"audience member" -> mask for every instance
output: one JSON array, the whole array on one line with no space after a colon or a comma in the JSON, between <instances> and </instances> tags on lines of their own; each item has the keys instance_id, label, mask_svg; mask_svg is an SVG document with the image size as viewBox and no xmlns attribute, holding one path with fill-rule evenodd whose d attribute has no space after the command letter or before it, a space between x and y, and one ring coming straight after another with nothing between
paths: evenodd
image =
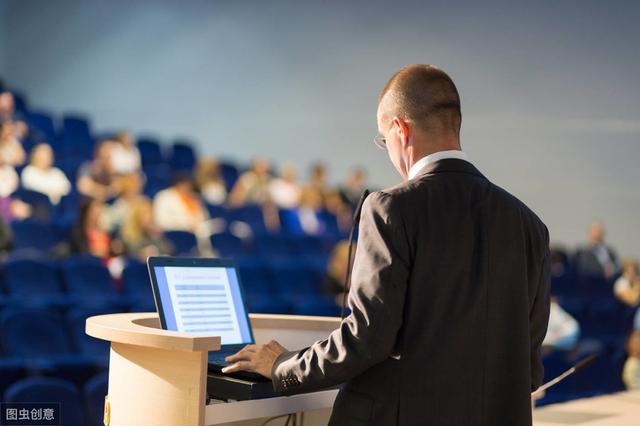
<instances>
[{"instance_id":1,"label":"audience member","mask_svg":"<svg viewBox=\"0 0 640 426\"><path fill-rule=\"evenodd\" d=\"M153 205L154 217L160 228L166 231L173 230L187 231L197 233L202 228L202 224L208 219L208 214L200 198L194 189L194 185L190 176L186 174L179 174L174 177L172 186L157 193L154 199Z\"/></svg>"},{"instance_id":2,"label":"audience member","mask_svg":"<svg viewBox=\"0 0 640 426\"><path fill-rule=\"evenodd\" d=\"M4 92L0 89L0 121L8 121L14 124L15 137L22 138L26 136L28 132L28 128L22 116L15 111L15 100L14 95L10 92Z\"/></svg>"},{"instance_id":3,"label":"audience member","mask_svg":"<svg viewBox=\"0 0 640 426\"><path fill-rule=\"evenodd\" d=\"M561 350L570 350L574 348L580 336L580 327L577 321L558 304L556 299L552 297L550 304L550 313L548 326L546 335L543 342L543 346Z\"/></svg>"},{"instance_id":4,"label":"audience member","mask_svg":"<svg viewBox=\"0 0 640 426\"><path fill-rule=\"evenodd\" d=\"M54 157L51 147L47 144L39 144L34 147L31 152L31 163L24 168L21 175L22 185L24 188L42 193L48 196L52 204L58 204L61 198L66 195L71 191L71 184L62 170L53 166Z\"/></svg>"},{"instance_id":5,"label":"audience member","mask_svg":"<svg viewBox=\"0 0 640 426\"><path fill-rule=\"evenodd\" d=\"M144 262L148 256L167 255L171 254L173 250L170 243L164 237L162 231L154 220L152 204L150 200L144 197L140 197L129 208L121 229L121 237L128 255L135 257Z\"/></svg>"},{"instance_id":6,"label":"audience member","mask_svg":"<svg viewBox=\"0 0 640 426\"><path fill-rule=\"evenodd\" d=\"M319 235L324 230L323 225L318 216L323 206L321 196L319 192L307 187L302 191L300 205L297 211L301 227L304 232L309 235Z\"/></svg>"},{"instance_id":7,"label":"audience member","mask_svg":"<svg viewBox=\"0 0 640 426\"><path fill-rule=\"evenodd\" d=\"M19 181L19 177L13 166L4 162L0 156L0 197L7 197L14 193L18 188L20 183Z\"/></svg>"},{"instance_id":8,"label":"audience member","mask_svg":"<svg viewBox=\"0 0 640 426\"><path fill-rule=\"evenodd\" d=\"M301 194L302 190L297 182L297 172L294 166L290 164L285 164L281 169L279 177L272 180L269 186L270 198L277 207L281 208L292 209L298 207L300 204Z\"/></svg>"},{"instance_id":9,"label":"audience member","mask_svg":"<svg viewBox=\"0 0 640 426\"><path fill-rule=\"evenodd\" d=\"M365 171L361 168L354 168L349 175L344 185L340 189L339 193L340 193L343 203L349 206L351 210L355 209L365 189Z\"/></svg>"},{"instance_id":10,"label":"audience member","mask_svg":"<svg viewBox=\"0 0 640 426\"><path fill-rule=\"evenodd\" d=\"M93 256L105 259L121 254L122 250L121 242L112 239L110 235L104 228L101 221L103 215L104 203L97 199L86 199L81 203L79 219L72 231L72 252L77 253L87 253Z\"/></svg>"},{"instance_id":11,"label":"audience member","mask_svg":"<svg viewBox=\"0 0 640 426\"><path fill-rule=\"evenodd\" d=\"M16 133L16 127L13 122L8 120L0 122L0 160L5 164L13 166L19 166L24 164L26 155L22 145Z\"/></svg>"},{"instance_id":12,"label":"audience member","mask_svg":"<svg viewBox=\"0 0 640 426\"><path fill-rule=\"evenodd\" d=\"M270 173L270 164L268 160L261 158L257 158L253 163L251 169L241 175L231 191L228 201L231 207L236 207L248 204L266 204L270 199L270 194L269 187L272 177Z\"/></svg>"},{"instance_id":13,"label":"audience member","mask_svg":"<svg viewBox=\"0 0 640 426\"><path fill-rule=\"evenodd\" d=\"M624 365L623 372L623 381L627 390L640 390L640 330L638 329L632 331L627 340L627 349L628 357Z\"/></svg>"},{"instance_id":14,"label":"audience member","mask_svg":"<svg viewBox=\"0 0 640 426\"><path fill-rule=\"evenodd\" d=\"M198 161L195 174L195 181L197 189L206 203L212 205L221 205L226 202L227 194L225 183L222 177L219 165L216 159L212 157L204 157Z\"/></svg>"},{"instance_id":15,"label":"audience member","mask_svg":"<svg viewBox=\"0 0 640 426\"><path fill-rule=\"evenodd\" d=\"M95 149L94 159L83 164L78 171L78 179L77 186L80 193L88 197L104 201L114 197L119 193L119 180L116 172L113 167L112 156L112 150L115 142L109 140L104 140Z\"/></svg>"},{"instance_id":16,"label":"audience member","mask_svg":"<svg viewBox=\"0 0 640 426\"><path fill-rule=\"evenodd\" d=\"M336 304L341 307L343 302L344 282L346 275L348 264L348 241L344 240L337 243L334 247L330 255L323 286L325 293L333 298ZM355 244L353 248L353 253L355 253Z\"/></svg>"},{"instance_id":17,"label":"audience member","mask_svg":"<svg viewBox=\"0 0 640 426\"><path fill-rule=\"evenodd\" d=\"M603 277L610 280L620 270L617 254L613 249L605 244L605 228L603 223L598 220L594 220L590 225L588 229L588 242L586 246L579 249L576 254L576 265L579 273L585 275Z\"/></svg>"},{"instance_id":18,"label":"audience member","mask_svg":"<svg viewBox=\"0 0 640 426\"><path fill-rule=\"evenodd\" d=\"M142 197L142 177L137 174L131 174L129 175L120 177L118 186L120 191L118 196L112 204L105 207L102 219L103 226L110 232L115 232L119 229L132 206L135 203Z\"/></svg>"},{"instance_id":19,"label":"audience member","mask_svg":"<svg viewBox=\"0 0 640 426\"><path fill-rule=\"evenodd\" d=\"M640 277L638 269L638 262L634 260L628 259L623 262L622 270L622 274L616 281L614 285L614 294L619 300L628 305L634 307L640 305Z\"/></svg>"},{"instance_id":20,"label":"audience member","mask_svg":"<svg viewBox=\"0 0 640 426\"><path fill-rule=\"evenodd\" d=\"M0 196L0 218L4 223L9 224L15 220L23 220L29 218L31 215L31 206L23 201L6 196ZM0 177L0 184L2 181L2 177Z\"/></svg>"},{"instance_id":21,"label":"audience member","mask_svg":"<svg viewBox=\"0 0 640 426\"><path fill-rule=\"evenodd\" d=\"M141 170L141 156L134 139L130 133L125 131L121 131L114 136L111 151L111 167L116 175L122 175L138 174Z\"/></svg>"},{"instance_id":22,"label":"audience member","mask_svg":"<svg viewBox=\"0 0 640 426\"><path fill-rule=\"evenodd\" d=\"M569 264L569 257L564 247L554 245L550 247L550 271L551 275L556 277L561 276L564 274Z\"/></svg>"}]
</instances>

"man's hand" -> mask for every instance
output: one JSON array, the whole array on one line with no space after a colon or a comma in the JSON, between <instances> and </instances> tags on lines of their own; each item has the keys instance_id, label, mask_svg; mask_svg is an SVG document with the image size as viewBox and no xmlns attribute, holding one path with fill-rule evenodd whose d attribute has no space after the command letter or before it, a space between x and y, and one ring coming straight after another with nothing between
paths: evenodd
<instances>
[{"instance_id":1,"label":"man's hand","mask_svg":"<svg viewBox=\"0 0 640 426\"><path fill-rule=\"evenodd\" d=\"M267 378L271 379L271 371L274 363L278 356L287 351L284 347L274 340L264 345L247 345L236 354L226 357L224 361L234 363L222 369L222 373L231 373L239 371L248 371L257 373Z\"/></svg>"}]
</instances>

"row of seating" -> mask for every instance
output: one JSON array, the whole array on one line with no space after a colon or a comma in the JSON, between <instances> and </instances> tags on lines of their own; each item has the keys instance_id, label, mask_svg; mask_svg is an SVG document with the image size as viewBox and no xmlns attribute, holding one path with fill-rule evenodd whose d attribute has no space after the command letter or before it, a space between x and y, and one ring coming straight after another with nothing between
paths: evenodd
<instances>
[{"instance_id":1,"label":"row of seating","mask_svg":"<svg viewBox=\"0 0 640 426\"><path fill-rule=\"evenodd\" d=\"M103 426L104 399L108 389L108 373L103 372L94 376L81 387L73 383L59 378L47 377L31 377L17 379L7 387L3 394L3 400L7 403L33 403L33 401L45 401L49 403L57 404L56 420L55 424L62 426ZM17 370L13 373L13 377L24 377L23 372ZM0 377L0 384L6 377Z\"/></svg>"}]
</instances>

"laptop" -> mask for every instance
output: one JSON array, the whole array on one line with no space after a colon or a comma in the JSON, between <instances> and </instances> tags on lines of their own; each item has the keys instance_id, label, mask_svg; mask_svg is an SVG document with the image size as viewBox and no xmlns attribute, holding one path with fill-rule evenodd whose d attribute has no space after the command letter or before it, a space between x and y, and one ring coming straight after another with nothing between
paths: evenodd
<instances>
[{"instance_id":1,"label":"laptop","mask_svg":"<svg viewBox=\"0 0 640 426\"><path fill-rule=\"evenodd\" d=\"M208 355L209 372L221 374L221 369L230 364L223 359L228 356L237 352L246 345L255 343L237 268L232 259L191 258L155 256L149 257L147 261L155 302L162 328L168 330L221 336L221 349L217 351L210 351ZM270 380L256 373L248 372L235 372L228 375L239 379L262 382Z\"/></svg>"}]
</instances>

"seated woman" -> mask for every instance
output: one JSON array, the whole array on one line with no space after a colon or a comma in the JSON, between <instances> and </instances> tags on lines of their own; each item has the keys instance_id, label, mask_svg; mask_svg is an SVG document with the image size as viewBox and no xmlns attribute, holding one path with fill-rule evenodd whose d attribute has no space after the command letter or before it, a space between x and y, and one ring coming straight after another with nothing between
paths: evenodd
<instances>
[{"instance_id":1,"label":"seated woman","mask_svg":"<svg viewBox=\"0 0 640 426\"><path fill-rule=\"evenodd\" d=\"M31 159L30 164L23 169L21 177L23 188L43 193L48 196L52 204L58 204L61 198L69 193L71 189L71 185L68 179L62 170L53 166L54 156L52 149L48 144L38 144L31 150Z\"/></svg>"},{"instance_id":2,"label":"seated woman","mask_svg":"<svg viewBox=\"0 0 640 426\"><path fill-rule=\"evenodd\" d=\"M162 231L154 220L152 203L149 199L142 197L133 203L124 219L121 229L121 236L127 254L144 262L148 256L165 255L171 254L173 250L170 243L165 239Z\"/></svg>"},{"instance_id":3,"label":"seated woman","mask_svg":"<svg viewBox=\"0 0 640 426\"><path fill-rule=\"evenodd\" d=\"M134 139L130 133L125 131L120 131L113 138L111 157L112 168L117 175L122 175L139 174L141 171L141 156Z\"/></svg>"},{"instance_id":4,"label":"seated woman","mask_svg":"<svg viewBox=\"0 0 640 426\"><path fill-rule=\"evenodd\" d=\"M577 321L557 303L556 299L552 297L550 305L550 312L547 333L542 344L545 347L549 347L560 350L570 350L574 348L580 336L580 327Z\"/></svg>"},{"instance_id":5,"label":"seated woman","mask_svg":"<svg viewBox=\"0 0 640 426\"><path fill-rule=\"evenodd\" d=\"M20 141L18 138L16 128L13 122L8 120L0 121L0 158L3 163L14 167L24 164L26 158L26 154Z\"/></svg>"},{"instance_id":6,"label":"seated woman","mask_svg":"<svg viewBox=\"0 0 640 426\"><path fill-rule=\"evenodd\" d=\"M107 260L122 253L122 245L120 241L112 239L111 235L104 229L101 219L103 215L104 204L101 200L88 199L81 202L79 219L72 230L72 236L71 240L72 252L77 253L84 253Z\"/></svg>"},{"instance_id":7,"label":"seated woman","mask_svg":"<svg viewBox=\"0 0 640 426\"><path fill-rule=\"evenodd\" d=\"M131 174L119 178L119 188L120 192L118 196L112 204L105 207L103 217L103 226L110 232L114 233L119 230L133 205L143 198L142 192L143 180L141 176L137 174Z\"/></svg>"},{"instance_id":8,"label":"seated woman","mask_svg":"<svg viewBox=\"0 0 640 426\"><path fill-rule=\"evenodd\" d=\"M624 365L623 372L623 381L627 390L636 390L640 389L640 330L636 328L629 336L627 340L627 349L628 357Z\"/></svg>"},{"instance_id":9,"label":"seated woman","mask_svg":"<svg viewBox=\"0 0 640 426\"><path fill-rule=\"evenodd\" d=\"M203 157L198 163L195 175L196 186L199 192L206 203L212 205L223 205L226 201L227 193L225 183L221 176L219 165L215 158L211 157Z\"/></svg>"},{"instance_id":10,"label":"seated woman","mask_svg":"<svg viewBox=\"0 0 640 426\"><path fill-rule=\"evenodd\" d=\"M112 151L114 142L110 140L104 140L96 147L93 160L84 163L79 169L78 174L77 186L79 192L87 197L93 198L104 201L114 197L119 193L119 179L112 162Z\"/></svg>"},{"instance_id":11,"label":"seated woman","mask_svg":"<svg viewBox=\"0 0 640 426\"><path fill-rule=\"evenodd\" d=\"M622 274L616 281L614 285L614 293L617 299L626 304L632 307L638 306L640 303L640 276L638 273L638 263L634 260L628 259L623 262L622 269Z\"/></svg>"},{"instance_id":12,"label":"seated woman","mask_svg":"<svg viewBox=\"0 0 640 426\"><path fill-rule=\"evenodd\" d=\"M157 193L154 199L153 205L154 217L160 228L166 231L174 230L191 232L197 234L202 225L208 218L208 213L203 204L198 194L195 192L193 182L190 176L186 174L179 174L174 178L172 186Z\"/></svg>"}]
</instances>

